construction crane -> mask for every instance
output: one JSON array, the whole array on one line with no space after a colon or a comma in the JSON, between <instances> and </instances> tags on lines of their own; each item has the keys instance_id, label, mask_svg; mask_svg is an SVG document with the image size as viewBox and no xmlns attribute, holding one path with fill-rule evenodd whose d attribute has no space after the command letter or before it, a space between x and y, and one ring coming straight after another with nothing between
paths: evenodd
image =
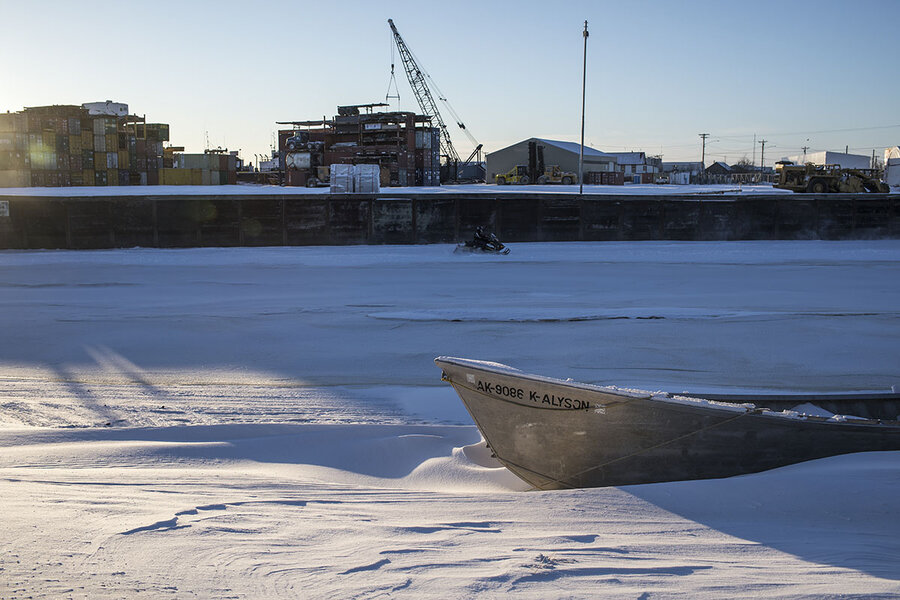
<instances>
[{"instance_id":1,"label":"construction crane","mask_svg":"<svg viewBox=\"0 0 900 600\"><path fill-rule=\"evenodd\" d=\"M438 127L440 132L440 148L441 154L447 157L447 164L458 165L460 161L459 155L453 145L449 131L437 107L426 80L430 78L424 70L420 68L417 62L393 23L392 18L388 20L397 48L403 61L408 80L421 110L424 115L431 117ZM463 123L444 97L438 96L447 105L448 109L455 118L458 126L463 130L476 147L464 165L470 162L476 155L480 155L481 146L468 131ZM457 178L458 172L454 174L453 180Z\"/></svg>"}]
</instances>

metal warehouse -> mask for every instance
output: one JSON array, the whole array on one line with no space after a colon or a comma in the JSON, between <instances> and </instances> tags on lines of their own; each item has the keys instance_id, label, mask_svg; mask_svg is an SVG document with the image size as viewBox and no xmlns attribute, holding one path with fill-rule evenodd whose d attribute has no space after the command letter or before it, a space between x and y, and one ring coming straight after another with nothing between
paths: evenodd
<instances>
[{"instance_id":1,"label":"metal warehouse","mask_svg":"<svg viewBox=\"0 0 900 600\"><path fill-rule=\"evenodd\" d=\"M578 173L579 165L580 143L561 141L540 138L530 138L486 155L486 182L495 182L497 174L501 175L520 165L530 165L530 147L535 147L542 153L544 165L558 165L561 170ZM617 161L615 156L590 147L584 146L584 175L585 183L619 183L608 179L615 179L617 174Z\"/></svg>"}]
</instances>

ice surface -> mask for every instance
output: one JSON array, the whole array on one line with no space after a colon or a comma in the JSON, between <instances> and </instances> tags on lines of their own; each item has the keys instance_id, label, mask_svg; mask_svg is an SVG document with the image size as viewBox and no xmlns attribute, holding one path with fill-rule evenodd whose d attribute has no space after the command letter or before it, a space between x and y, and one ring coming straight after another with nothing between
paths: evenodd
<instances>
[{"instance_id":1,"label":"ice surface","mask_svg":"<svg viewBox=\"0 0 900 600\"><path fill-rule=\"evenodd\" d=\"M895 517L900 486L899 453L869 453L831 458L739 478L559 492L525 492L520 481L499 467L432 359L443 354L505 364L529 373L593 384L668 391L751 393L887 391L900 380L900 241L862 242L619 243L513 244L510 256L458 256L447 246L1 252L0 274L0 597L275 597L546 598L897 597L900 593L900 521Z\"/></svg>"}]
</instances>

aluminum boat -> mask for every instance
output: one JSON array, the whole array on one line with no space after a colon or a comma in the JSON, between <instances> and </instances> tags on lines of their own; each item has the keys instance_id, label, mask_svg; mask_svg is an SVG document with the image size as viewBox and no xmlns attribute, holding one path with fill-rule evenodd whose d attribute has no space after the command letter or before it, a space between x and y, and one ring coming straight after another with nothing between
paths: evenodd
<instances>
[{"instance_id":1,"label":"aluminum boat","mask_svg":"<svg viewBox=\"0 0 900 600\"><path fill-rule=\"evenodd\" d=\"M441 356L434 361L443 371L442 378L454 387L496 458L524 481L541 490L624 485L723 477L752 473L819 458L855 452L900 450L900 394L791 395L726 397L720 396L700 397L599 386L529 374L503 364ZM818 414L806 414L790 407L812 404L821 408ZM854 417L831 413L842 407L852 408Z\"/></svg>"}]
</instances>

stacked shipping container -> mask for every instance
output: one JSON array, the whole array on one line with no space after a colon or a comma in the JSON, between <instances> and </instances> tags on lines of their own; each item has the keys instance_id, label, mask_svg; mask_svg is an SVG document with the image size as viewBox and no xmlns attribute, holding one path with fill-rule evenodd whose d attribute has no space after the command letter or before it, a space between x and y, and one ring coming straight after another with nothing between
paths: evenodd
<instances>
[{"instance_id":1,"label":"stacked shipping container","mask_svg":"<svg viewBox=\"0 0 900 600\"><path fill-rule=\"evenodd\" d=\"M235 155L216 152L210 152L201 154L174 154L173 167L169 168L163 168L160 172L160 184L167 185L217 185L236 184L236 163L237 159Z\"/></svg>"},{"instance_id":2,"label":"stacked shipping container","mask_svg":"<svg viewBox=\"0 0 900 600\"><path fill-rule=\"evenodd\" d=\"M163 163L163 143L169 141L169 126L165 124L149 124L139 117L110 114L93 114L83 106L56 105L27 108L16 113L0 114L0 187L104 185L142 185L159 183L159 173Z\"/></svg>"}]
</instances>

